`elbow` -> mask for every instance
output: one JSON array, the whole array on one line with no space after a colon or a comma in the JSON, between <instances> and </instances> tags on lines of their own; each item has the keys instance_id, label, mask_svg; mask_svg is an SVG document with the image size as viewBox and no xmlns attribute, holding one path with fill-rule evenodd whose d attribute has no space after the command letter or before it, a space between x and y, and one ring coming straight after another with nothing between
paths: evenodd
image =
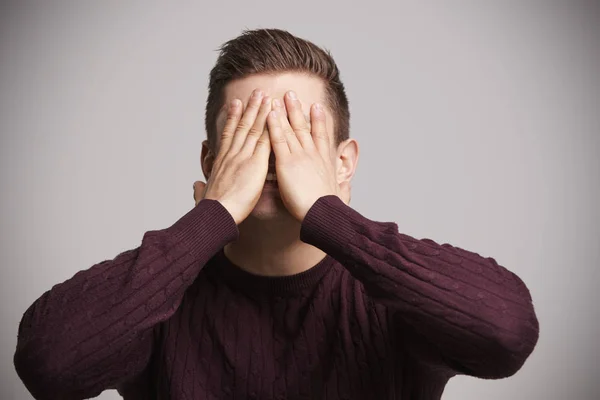
<instances>
[{"instance_id":1,"label":"elbow","mask_svg":"<svg viewBox=\"0 0 600 400\"><path fill-rule=\"evenodd\" d=\"M456 373L483 379L501 379L513 376L520 370L535 348L539 337L539 324L533 313L531 318L527 320L521 320L510 328L506 327L478 340L469 344L464 343L464 347L460 353L446 358L444 362Z\"/></svg>"},{"instance_id":2,"label":"elbow","mask_svg":"<svg viewBox=\"0 0 600 400\"><path fill-rule=\"evenodd\" d=\"M517 327L513 327L510 331L512 333L499 333L494 339L489 347L479 370L474 376L486 379L501 379L510 377L516 374L522 367L533 351L537 343L539 336L539 326L535 315L531 321L520 321Z\"/></svg>"},{"instance_id":3,"label":"elbow","mask_svg":"<svg viewBox=\"0 0 600 400\"><path fill-rule=\"evenodd\" d=\"M518 349L514 348L508 348L498 344L494 346L490 346L486 352L482 352L478 357L474 357L469 360L446 360L448 365L457 373L482 379L502 379L510 377L516 374L522 367L529 356L534 346L528 345L522 346Z\"/></svg>"},{"instance_id":4,"label":"elbow","mask_svg":"<svg viewBox=\"0 0 600 400\"><path fill-rule=\"evenodd\" d=\"M69 386L66 383L68 379L64 369L61 365L60 361L63 357L57 352L49 350L38 345L32 341L25 345L19 344L13 358L15 369L19 377L27 389L35 399L42 400L59 399L75 399L71 396L64 389Z\"/></svg>"},{"instance_id":5,"label":"elbow","mask_svg":"<svg viewBox=\"0 0 600 400\"><path fill-rule=\"evenodd\" d=\"M498 338L498 342L504 351L503 362L504 365L503 372L499 378L503 378L512 376L518 372L532 353L539 339L539 323L533 312L530 320L522 320L515 329L511 330L516 333Z\"/></svg>"},{"instance_id":6,"label":"elbow","mask_svg":"<svg viewBox=\"0 0 600 400\"><path fill-rule=\"evenodd\" d=\"M61 334L56 334L56 329L47 323L40 323L34 315L37 306L48 294L44 295L26 311L19 325L17 339L17 344L13 359L14 368L26 388L35 399L41 400L59 399L68 400L85 398L78 389L80 385L72 367L73 353L66 350L71 348L71 337Z\"/></svg>"},{"instance_id":7,"label":"elbow","mask_svg":"<svg viewBox=\"0 0 600 400\"><path fill-rule=\"evenodd\" d=\"M509 348L503 347L493 354L486 366L481 372L478 377L486 379L501 379L510 377L516 374L522 367L533 349L533 347L528 344L524 344L519 348Z\"/></svg>"},{"instance_id":8,"label":"elbow","mask_svg":"<svg viewBox=\"0 0 600 400\"><path fill-rule=\"evenodd\" d=\"M506 378L515 375L522 367L533 351L539 339L539 324L529 291L518 277L517 278L524 290L526 306L512 309L511 311L505 310L504 316L512 315L511 317L503 319L499 324L502 329L497 329L492 336L488 367L485 371L483 378L496 379Z\"/></svg>"}]
</instances>

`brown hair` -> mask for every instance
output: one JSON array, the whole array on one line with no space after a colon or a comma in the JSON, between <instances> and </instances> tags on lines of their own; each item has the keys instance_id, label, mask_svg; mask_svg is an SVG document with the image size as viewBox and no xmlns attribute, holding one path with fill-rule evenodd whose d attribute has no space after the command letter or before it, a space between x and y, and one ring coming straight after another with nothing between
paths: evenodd
<instances>
[{"instance_id":1,"label":"brown hair","mask_svg":"<svg viewBox=\"0 0 600 400\"><path fill-rule=\"evenodd\" d=\"M297 37L286 31L277 29L244 30L241 35L225 43L218 49L220 53L215 65L210 73L209 82L209 90L206 107L205 122L209 147L214 150L217 136L216 125L217 115L224 103L224 88L229 82L254 74L269 74L289 72L296 72L307 73L321 78L325 85L325 104L333 113L335 130L334 134L336 146L349 137L349 123L350 115L348 101L338 68L330 52L317 46L311 42Z\"/></svg>"}]
</instances>

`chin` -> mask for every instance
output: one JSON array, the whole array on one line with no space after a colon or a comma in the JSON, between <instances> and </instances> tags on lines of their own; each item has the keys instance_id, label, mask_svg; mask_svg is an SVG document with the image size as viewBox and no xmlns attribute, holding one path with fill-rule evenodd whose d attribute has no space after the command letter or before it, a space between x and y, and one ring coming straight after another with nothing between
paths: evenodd
<instances>
[{"instance_id":1,"label":"chin","mask_svg":"<svg viewBox=\"0 0 600 400\"><path fill-rule=\"evenodd\" d=\"M267 221L268 220L280 219L283 217L289 217L290 215L282 202L280 196L272 193L263 192L256 205L249 216L255 219Z\"/></svg>"}]
</instances>

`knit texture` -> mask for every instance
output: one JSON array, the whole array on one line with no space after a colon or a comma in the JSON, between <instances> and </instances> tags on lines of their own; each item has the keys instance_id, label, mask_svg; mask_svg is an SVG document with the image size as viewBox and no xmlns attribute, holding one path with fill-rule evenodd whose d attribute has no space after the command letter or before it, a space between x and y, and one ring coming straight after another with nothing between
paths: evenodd
<instances>
[{"instance_id":1,"label":"knit texture","mask_svg":"<svg viewBox=\"0 0 600 400\"><path fill-rule=\"evenodd\" d=\"M491 258L427 239L419 240L398 232L398 224L369 220L334 196L320 197L303 220L299 239L321 249L328 255L304 273L283 277L266 277L249 274L226 258L222 247L240 237L235 221L219 202L205 199L168 229L146 232L140 246L78 273L46 292L26 310L21 322L14 362L19 376L35 399L82 399L96 396L106 389L117 389L126 400L149 399L439 399L449 378L458 374L490 379L509 377L520 369L538 341L539 326L529 292L522 280Z\"/></svg>"}]
</instances>

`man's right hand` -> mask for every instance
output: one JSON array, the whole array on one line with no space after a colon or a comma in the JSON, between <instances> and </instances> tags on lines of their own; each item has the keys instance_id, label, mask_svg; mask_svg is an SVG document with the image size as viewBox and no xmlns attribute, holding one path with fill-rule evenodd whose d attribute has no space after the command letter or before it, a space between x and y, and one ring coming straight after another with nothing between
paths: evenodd
<instances>
[{"instance_id":1,"label":"man's right hand","mask_svg":"<svg viewBox=\"0 0 600 400\"><path fill-rule=\"evenodd\" d=\"M258 202L265 182L268 170L268 162L271 150L271 145L266 125L267 116L271 110L271 102L270 98L257 89L253 93L242 117L242 103L238 98L229 103L227 119L221 137L220 146L209 177L206 184L200 181L194 182L194 197L196 205L203 199L213 199L219 201L230 213L238 225L247 218Z\"/></svg>"}]
</instances>

